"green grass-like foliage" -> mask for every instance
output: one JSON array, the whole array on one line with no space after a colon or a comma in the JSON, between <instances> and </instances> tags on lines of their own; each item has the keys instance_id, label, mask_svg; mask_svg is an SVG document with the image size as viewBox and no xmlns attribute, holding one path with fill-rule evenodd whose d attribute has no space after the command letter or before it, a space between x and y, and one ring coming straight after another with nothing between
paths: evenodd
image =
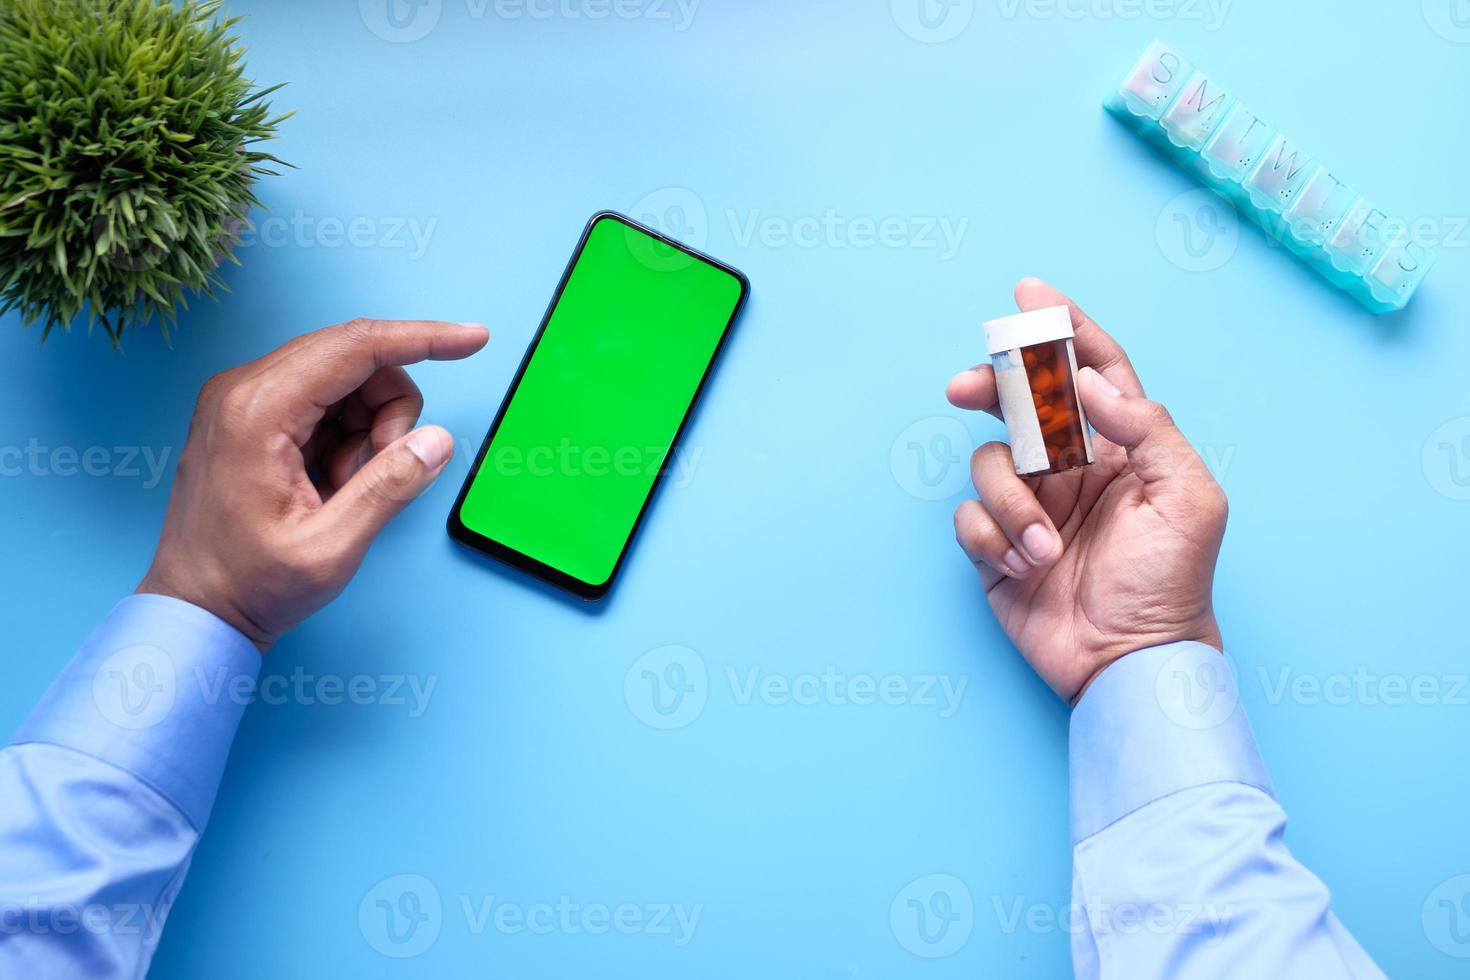
<instances>
[{"instance_id":1,"label":"green grass-like foliage","mask_svg":"<svg viewBox=\"0 0 1470 980\"><path fill-rule=\"evenodd\" d=\"M247 208L259 203L251 190L255 175L274 174L260 165L280 160L251 147L273 136L283 116L272 118L266 97L281 86L258 91L243 75L243 49L230 31L239 20L217 18L218 0L0 0L0 313L18 309L27 325L43 320L42 341L57 326L67 329L85 308L89 332L99 321L115 346L128 326L157 318L166 339L188 292L212 295L224 287L217 270L221 259L238 262L231 249Z\"/></svg>"}]
</instances>

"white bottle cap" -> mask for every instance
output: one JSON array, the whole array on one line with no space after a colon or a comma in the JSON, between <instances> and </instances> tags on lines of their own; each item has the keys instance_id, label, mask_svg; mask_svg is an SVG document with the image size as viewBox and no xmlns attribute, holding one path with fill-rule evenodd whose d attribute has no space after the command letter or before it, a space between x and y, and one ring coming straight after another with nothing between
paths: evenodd
<instances>
[{"instance_id":1,"label":"white bottle cap","mask_svg":"<svg viewBox=\"0 0 1470 980\"><path fill-rule=\"evenodd\" d=\"M1055 306L1021 313L986 322L984 326L989 355L994 355L1046 342L1072 338L1074 334L1068 306Z\"/></svg>"}]
</instances>

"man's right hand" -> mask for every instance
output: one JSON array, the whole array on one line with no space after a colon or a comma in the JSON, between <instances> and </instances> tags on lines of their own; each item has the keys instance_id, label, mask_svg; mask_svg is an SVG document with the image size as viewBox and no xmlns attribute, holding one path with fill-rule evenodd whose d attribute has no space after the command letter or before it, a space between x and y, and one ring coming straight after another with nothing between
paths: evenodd
<instances>
[{"instance_id":1,"label":"man's right hand","mask_svg":"<svg viewBox=\"0 0 1470 980\"><path fill-rule=\"evenodd\" d=\"M287 631L337 596L355 573L376 533L441 473L454 453L451 434L436 425L415 429L424 399L402 366L428 359L460 359L482 349L489 336L484 326L426 321L382 321L359 319L301 336L262 358L212 377L202 389L179 465L160 542L151 567L137 591L172 596L200 606L236 627L264 652Z\"/></svg>"},{"instance_id":2,"label":"man's right hand","mask_svg":"<svg viewBox=\"0 0 1470 980\"><path fill-rule=\"evenodd\" d=\"M1162 406L1148 399L1121 346L1064 296L1038 279L1025 279L1015 289L1021 311L1067 304L1074 328L1081 400L1097 435L1093 466L1032 480L1016 476L1009 447L993 441L974 453L971 472L981 499L965 501L954 514L957 540L978 568L993 611L1026 660L1066 702L1075 704L1092 680L1117 659L1138 649L1191 639L1221 649L1223 643L1212 609L1213 574L1226 523L1228 505L1222 489ZM987 363L952 379L947 396L958 407L999 415L994 372Z\"/></svg>"}]
</instances>

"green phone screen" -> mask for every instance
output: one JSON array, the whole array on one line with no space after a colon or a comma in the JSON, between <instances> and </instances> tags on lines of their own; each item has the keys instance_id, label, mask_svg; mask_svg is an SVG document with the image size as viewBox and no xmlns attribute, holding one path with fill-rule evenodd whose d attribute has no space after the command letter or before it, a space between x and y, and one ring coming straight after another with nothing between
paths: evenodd
<instances>
[{"instance_id":1,"label":"green phone screen","mask_svg":"<svg viewBox=\"0 0 1470 980\"><path fill-rule=\"evenodd\" d=\"M488 442L479 465L463 495L458 518L468 530L595 588L609 581L650 496L721 341L743 299L744 285L737 273L668 244L613 215L601 215L592 222Z\"/></svg>"}]
</instances>

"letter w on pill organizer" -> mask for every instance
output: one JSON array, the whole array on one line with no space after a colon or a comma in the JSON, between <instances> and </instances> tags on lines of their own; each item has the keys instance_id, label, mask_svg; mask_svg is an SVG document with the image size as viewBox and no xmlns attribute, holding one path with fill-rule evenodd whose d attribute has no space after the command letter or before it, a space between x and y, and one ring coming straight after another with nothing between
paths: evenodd
<instances>
[{"instance_id":1,"label":"letter w on pill organizer","mask_svg":"<svg viewBox=\"0 0 1470 980\"><path fill-rule=\"evenodd\" d=\"M1436 260L1437 251L1409 235L1409 222L1393 217L1339 179L1332 172L1235 98L1227 89L1195 67L1170 44L1155 39L1104 103L1107 110L1250 218L1334 284L1376 314L1404 309Z\"/></svg>"}]
</instances>

